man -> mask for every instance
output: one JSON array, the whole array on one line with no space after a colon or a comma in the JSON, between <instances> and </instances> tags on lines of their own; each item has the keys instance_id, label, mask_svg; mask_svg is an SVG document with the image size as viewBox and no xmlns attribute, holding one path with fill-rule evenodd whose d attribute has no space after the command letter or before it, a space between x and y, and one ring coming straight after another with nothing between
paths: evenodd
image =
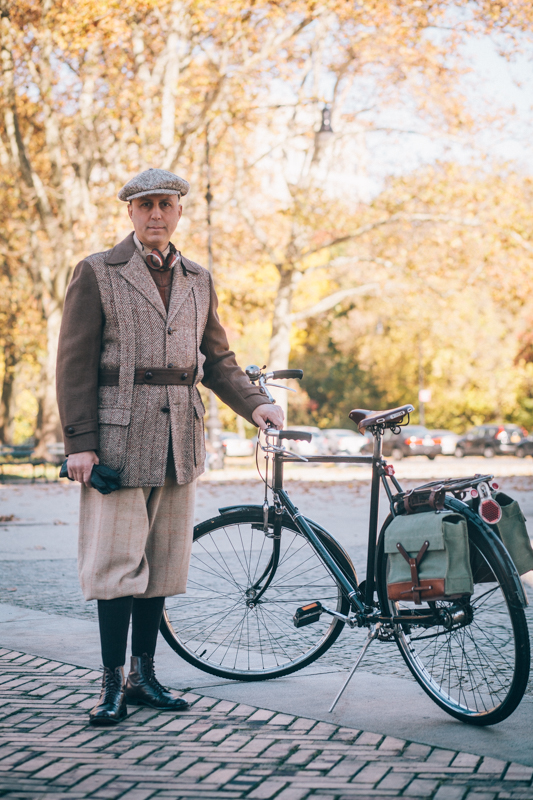
<instances>
[{"instance_id":1,"label":"man","mask_svg":"<svg viewBox=\"0 0 533 800\"><path fill-rule=\"evenodd\" d=\"M165 170L150 169L137 175L120 190L119 199L125 202L135 231L111 250L89 256L76 266L66 297L57 361L57 393L70 477L81 484L79 547L79 576L85 599L97 599L104 674L99 702L90 713L91 725L112 725L125 718L128 703L172 710L186 710L187 703L164 689L155 677L153 659L165 597L185 592L191 548L196 478L204 471L205 445L203 422L204 408L196 386L201 380L237 413L260 427L283 426L283 410L267 402L263 391L252 385L237 364L217 315L217 300L210 273L179 253L170 241L182 214L180 199L190 190L187 181ZM105 496L90 486L91 471L99 462L120 472L121 489ZM130 616L132 621L132 659L128 679L124 684L124 668Z\"/></svg>"}]
</instances>

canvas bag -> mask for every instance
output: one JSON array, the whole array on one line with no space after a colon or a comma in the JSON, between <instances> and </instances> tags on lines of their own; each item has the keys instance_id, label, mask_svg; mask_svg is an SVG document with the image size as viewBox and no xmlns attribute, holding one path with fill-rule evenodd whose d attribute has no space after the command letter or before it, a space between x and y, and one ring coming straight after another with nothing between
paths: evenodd
<instances>
[{"instance_id":1,"label":"canvas bag","mask_svg":"<svg viewBox=\"0 0 533 800\"><path fill-rule=\"evenodd\" d=\"M517 501L499 490L491 493L494 500L500 505L502 512L502 517L499 523L490 526L502 541L513 561L520 576L533 569L533 550L525 523L525 518ZM483 559L474 557L472 564L475 582L484 582L494 580L493 573ZM473 508L473 502L470 498L466 503Z\"/></svg>"},{"instance_id":2,"label":"canvas bag","mask_svg":"<svg viewBox=\"0 0 533 800\"><path fill-rule=\"evenodd\" d=\"M473 582L470 559L467 523L463 516L453 511L431 511L409 515L399 515L392 520L385 533L384 551L389 555L387 585L389 599L397 601L410 601L418 604L428 600L452 599L473 593ZM412 560L409 564L405 557L405 553Z\"/></svg>"}]
</instances>

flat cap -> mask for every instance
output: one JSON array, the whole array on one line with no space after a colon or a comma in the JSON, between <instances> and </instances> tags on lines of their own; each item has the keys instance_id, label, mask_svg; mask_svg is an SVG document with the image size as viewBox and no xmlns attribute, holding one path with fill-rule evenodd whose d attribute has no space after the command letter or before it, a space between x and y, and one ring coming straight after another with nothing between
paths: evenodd
<instances>
[{"instance_id":1,"label":"flat cap","mask_svg":"<svg viewBox=\"0 0 533 800\"><path fill-rule=\"evenodd\" d=\"M155 194L163 194L183 196L187 194L190 187L187 181L172 173L166 170L154 168L151 168L138 174L124 185L118 193L118 199L122 201L128 202L133 199L146 195Z\"/></svg>"}]
</instances>

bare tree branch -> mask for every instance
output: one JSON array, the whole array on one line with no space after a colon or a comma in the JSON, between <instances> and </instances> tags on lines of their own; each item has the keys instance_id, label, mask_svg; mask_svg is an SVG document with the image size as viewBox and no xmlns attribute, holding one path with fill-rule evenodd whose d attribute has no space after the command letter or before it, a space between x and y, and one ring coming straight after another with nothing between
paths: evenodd
<instances>
[{"instance_id":1,"label":"bare tree branch","mask_svg":"<svg viewBox=\"0 0 533 800\"><path fill-rule=\"evenodd\" d=\"M382 226L401 221L413 222L417 221L422 222L442 222L464 226L473 227L477 227L481 225L481 221L474 219L462 219L447 215L438 215L417 213L413 214L408 214L400 212L360 227L351 234L336 238L318 247L302 252L300 257L304 258L339 244L359 238L365 234Z\"/></svg>"},{"instance_id":2,"label":"bare tree branch","mask_svg":"<svg viewBox=\"0 0 533 800\"><path fill-rule=\"evenodd\" d=\"M327 296L312 306L299 312L293 313L290 318L292 322L300 321L319 314L323 313L349 297L364 295L363 296L379 294L381 291L380 283L375 282L338 291L332 294Z\"/></svg>"}]
</instances>

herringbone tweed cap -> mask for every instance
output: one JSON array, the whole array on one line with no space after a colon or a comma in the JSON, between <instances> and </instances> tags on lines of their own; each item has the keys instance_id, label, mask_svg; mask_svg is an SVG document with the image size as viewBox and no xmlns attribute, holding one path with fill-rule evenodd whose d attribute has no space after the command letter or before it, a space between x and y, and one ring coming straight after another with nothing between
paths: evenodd
<instances>
[{"instance_id":1,"label":"herringbone tweed cap","mask_svg":"<svg viewBox=\"0 0 533 800\"><path fill-rule=\"evenodd\" d=\"M146 195L155 194L166 194L182 196L187 194L190 187L187 181L172 173L166 170L154 168L151 168L138 174L124 185L118 193L118 199L122 201L128 202L133 199Z\"/></svg>"}]
</instances>

